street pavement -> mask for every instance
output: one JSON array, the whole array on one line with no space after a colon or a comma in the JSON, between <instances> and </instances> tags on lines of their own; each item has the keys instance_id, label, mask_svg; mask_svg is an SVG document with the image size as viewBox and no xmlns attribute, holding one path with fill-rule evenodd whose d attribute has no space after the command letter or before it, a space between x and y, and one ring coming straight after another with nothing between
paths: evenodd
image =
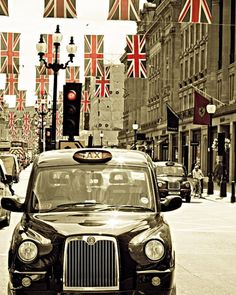
<instances>
[{"instance_id":1,"label":"street pavement","mask_svg":"<svg viewBox=\"0 0 236 295\"><path fill-rule=\"evenodd\" d=\"M210 195L207 194L207 184L206 182L205 188L204 186L202 197L208 200L215 201L223 202L228 203L235 203L235 191L233 195L232 192L232 183L227 183L227 190L226 197L222 197L221 195L220 188L217 184L218 183L214 183L214 194Z\"/></svg>"}]
</instances>

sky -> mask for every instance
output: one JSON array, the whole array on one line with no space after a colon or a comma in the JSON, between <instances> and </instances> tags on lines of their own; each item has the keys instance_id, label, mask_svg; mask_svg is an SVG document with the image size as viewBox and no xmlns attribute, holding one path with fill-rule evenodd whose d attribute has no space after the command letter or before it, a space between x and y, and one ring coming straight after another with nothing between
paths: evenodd
<instances>
[{"instance_id":1,"label":"sky","mask_svg":"<svg viewBox=\"0 0 236 295\"><path fill-rule=\"evenodd\" d=\"M60 50L61 54L60 62L64 63L69 59L66 50L66 46L69 42L72 35L74 37L74 41L78 48L74 61L71 65L80 66L83 72L83 60L84 46L83 39L84 35L100 34L104 36L104 62L108 64L115 64L120 63L119 58L123 54L126 43L125 36L129 34L136 34L137 24L133 21L115 21L107 20L109 5L109 0L77 0L76 4L77 18L73 19L51 18L43 18L44 6L44 0L8 0L9 16L0 16L0 22L1 32L8 32L21 33L20 44L20 67L19 82L18 86L19 90L27 90L26 106L34 105L36 99L35 94L35 66L39 64L39 58L36 49L36 45L39 40L40 34L53 34L58 24L63 37ZM60 70L58 80L58 90L62 90L65 74L64 70ZM6 96L4 98L11 108L15 106L15 96ZM0 73L0 89L5 88L5 75ZM50 87L49 92L52 96L53 82L53 75L50 79ZM140 0L140 10L142 7L146 0ZM83 80L83 75L80 76Z\"/></svg>"}]
</instances>

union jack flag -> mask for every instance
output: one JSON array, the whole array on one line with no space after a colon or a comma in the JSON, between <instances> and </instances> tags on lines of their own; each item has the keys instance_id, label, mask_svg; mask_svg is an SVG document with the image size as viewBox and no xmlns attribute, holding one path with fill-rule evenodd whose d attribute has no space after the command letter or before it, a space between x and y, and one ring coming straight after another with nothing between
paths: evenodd
<instances>
[{"instance_id":1,"label":"union jack flag","mask_svg":"<svg viewBox=\"0 0 236 295\"><path fill-rule=\"evenodd\" d=\"M0 89L0 111L3 111L4 109L4 93L5 93L4 89Z\"/></svg>"},{"instance_id":2,"label":"union jack flag","mask_svg":"<svg viewBox=\"0 0 236 295\"><path fill-rule=\"evenodd\" d=\"M84 75L87 76L99 76L98 71L102 72L104 71L104 67L103 63L104 59L104 54L103 50L104 46L104 35L85 35L84 38L84 44L85 42L84 51L84 60L85 58L84 65Z\"/></svg>"},{"instance_id":3,"label":"union jack flag","mask_svg":"<svg viewBox=\"0 0 236 295\"><path fill-rule=\"evenodd\" d=\"M79 83L80 67L78 66L70 66L66 68L66 83Z\"/></svg>"},{"instance_id":4,"label":"union jack flag","mask_svg":"<svg viewBox=\"0 0 236 295\"><path fill-rule=\"evenodd\" d=\"M7 16L9 15L8 8L8 0L0 0L0 15L4 15Z\"/></svg>"},{"instance_id":5,"label":"union jack flag","mask_svg":"<svg viewBox=\"0 0 236 295\"><path fill-rule=\"evenodd\" d=\"M18 94L16 98L16 110L20 111L24 111L25 110L26 98L26 90L20 90L19 89Z\"/></svg>"},{"instance_id":6,"label":"union jack flag","mask_svg":"<svg viewBox=\"0 0 236 295\"><path fill-rule=\"evenodd\" d=\"M105 70L101 76L96 78L95 92L94 97L109 97L110 95L110 66L106 66L108 67L105 67Z\"/></svg>"},{"instance_id":7,"label":"union jack flag","mask_svg":"<svg viewBox=\"0 0 236 295\"><path fill-rule=\"evenodd\" d=\"M63 92L61 91L59 91L57 102L58 110L62 112L63 110L62 111L63 103Z\"/></svg>"},{"instance_id":8,"label":"union jack flag","mask_svg":"<svg viewBox=\"0 0 236 295\"><path fill-rule=\"evenodd\" d=\"M19 62L20 42L20 33L0 33L1 50L0 55L1 56L0 61L0 68L2 73L17 74L19 73Z\"/></svg>"},{"instance_id":9,"label":"union jack flag","mask_svg":"<svg viewBox=\"0 0 236 295\"><path fill-rule=\"evenodd\" d=\"M57 137L61 137L62 135L62 113L61 111L57 111L56 114L56 131Z\"/></svg>"},{"instance_id":10,"label":"union jack flag","mask_svg":"<svg viewBox=\"0 0 236 295\"><path fill-rule=\"evenodd\" d=\"M9 112L9 119L8 117L9 121L9 124L8 122L9 128L10 130L14 130L15 128L15 119L16 117L15 112Z\"/></svg>"},{"instance_id":11,"label":"union jack flag","mask_svg":"<svg viewBox=\"0 0 236 295\"><path fill-rule=\"evenodd\" d=\"M25 136L26 138L29 134L29 133L31 126L30 119L30 115L27 111L27 113L24 113L23 116L23 133Z\"/></svg>"},{"instance_id":12,"label":"union jack flag","mask_svg":"<svg viewBox=\"0 0 236 295\"><path fill-rule=\"evenodd\" d=\"M84 113L89 112L90 112L90 106L91 100L90 102L91 97L89 91L85 90L82 93L81 108L81 109Z\"/></svg>"},{"instance_id":13,"label":"union jack flag","mask_svg":"<svg viewBox=\"0 0 236 295\"><path fill-rule=\"evenodd\" d=\"M186 0L179 16L178 22L183 22L202 23L206 23L211 24L212 20L212 11L211 13L212 1L210 0Z\"/></svg>"},{"instance_id":14,"label":"union jack flag","mask_svg":"<svg viewBox=\"0 0 236 295\"><path fill-rule=\"evenodd\" d=\"M56 55L55 52L55 48L53 40L53 35L51 34L43 34L43 39L46 44L47 44L47 48L45 53L43 57L46 60L48 64L51 63L53 64L55 60ZM53 75L53 70L51 69L46 69L46 68L43 63L39 66L42 67L41 72L42 73L44 74ZM60 54L58 51L57 62L59 63L60 58Z\"/></svg>"},{"instance_id":15,"label":"union jack flag","mask_svg":"<svg viewBox=\"0 0 236 295\"><path fill-rule=\"evenodd\" d=\"M139 13L139 0L110 0L109 5L109 9L108 20L127 20L140 21Z\"/></svg>"},{"instance_id":16,"label":"union jack flag","mask_svg":"<svg viewBox=\"0 0 236 295\"><path fill-rule=\"evenodd\" d=\"M145 41L145 36L143 35L128 35L126 36L127 46L127 77L138 78L147 78L146 62Z\"/></svg>"},{"instance_id":17,"label":"union jack flag","mask_svg":"<svg viewBox=\"0 0 236 295\"><path fill-rule=\"evenodd\" d=\"M43 74L44 72L41 66L36 66L36 86L35 93L37 96L41 96L44 95L45 91L48 93L49 89L49 77L50 76Z\"/></svg>"},{"instance_id":18,"label":"union jack flag","mask_svg":"<svg viewBox=\"0 0 236 295\"><path fill-rule=\"evenodd\" d=\"M44 17L61 18L75 18L77 17L76 10L76 0L45 0L44 11Z\"/></svg>"},{"instance_id":19,"label":"union jack flag","mask_svg":"<svg viewBox=\"0 0 236 295\"><path fill-rule=\"evenodd\" d=\"M6 80L5 95L18 95L18 75L14 74L7 74L6 76Z\"/></svg>"}]
</instances>

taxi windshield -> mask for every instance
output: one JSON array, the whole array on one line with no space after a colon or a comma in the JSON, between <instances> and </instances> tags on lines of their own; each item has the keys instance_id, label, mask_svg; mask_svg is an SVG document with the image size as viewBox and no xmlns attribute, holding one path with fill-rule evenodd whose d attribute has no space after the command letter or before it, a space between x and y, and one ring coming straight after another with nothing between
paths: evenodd
<instances>
[{"instance_id":1,"label":"taxi windshield","mask_svg":"<svg viewBox=\"0 0 236 295\"><path fill-rule=\"evenodd\" d=\"M178 167L172 166L157 166L156 169L157 176L170 176L181 177L185 176L185 171L183 167L179 166Z\"/></svg>"},{"instance_id":2,"label":"taxi windshield","mask_svg":"<svg viewBox=\"0 0 236 295\"><path fill-rule=\"evenodd\" d=\"M137 167L109 166L103 164L97 165L91 165L85 164L78 167L65 167L45 169L41 169L37 175L34 184L32 197L34 210L42 212L58 209L58 211L63 210L63 207L70 211L88 204L94 205L99 204L111 206L126 206L126 208L130 208L134 207L149 210L154 208L154 191L151 180L150 171L146 168Z\"/></svg>"}]
</instances>

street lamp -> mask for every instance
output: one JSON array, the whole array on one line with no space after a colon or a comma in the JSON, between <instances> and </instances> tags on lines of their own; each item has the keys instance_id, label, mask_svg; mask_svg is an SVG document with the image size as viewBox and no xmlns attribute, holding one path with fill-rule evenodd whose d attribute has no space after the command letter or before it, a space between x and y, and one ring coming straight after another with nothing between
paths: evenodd
<instances>
[{"instance_id":1,"label":"street lamp","mask_svg":"<svg viewBox=\"0 0 236 295\"><path fill-rule=\"evenodd\" d=\"M41 100L40 105L39 105L37 100L36 99L35 106L35 110L40 117L41 121L41 125L40 130L41 128L40 144L39 149L40 147L40 152L42 152L45 150L44 147L44 125L46 122L45 123L44 118L51 110L51 104L49 100L47 104L46 98L47 98L46 92L45 92Z\"/></svg>"},{"instance_id":2,"label":"street lamp","mask_svg":"<svg viewBox=\"0 0 236 295\"><path fill-rule=\"evenodd\" d=\"M208 185L207 194L213 194L214 192L213 174L212 167L213 163L213 159L212 142L213 144L212 120L213 114L214 114L216 110L216 106L213 104L211 103L206 106L206 108L210 118L210 121L208 127Z\"/></svg>"},{"instance_id":3,"label":"street lamp","mask_svg":"<svg viewBox=\"0 0 236 295\"><path fill-rule=\"evenodd\" d=\"M43 63L47 69L52 69L54 73L53 97L52 112L52 118L51 143L51 147L52 149L56 149L56 123L57 101L57 85L58 73L60 69L66 69L68 65L71 61L72 64L74 57L77 50L77 46L74 43L73 37L71 37L70 42L67 46L66 48L68 53L69 59L65 64L60 64L58 60L59 47L63 37L59 30L59 25L57 25L56 30L56 31L53 35L53 43L55 47L55 59L54 63L47 63L45 59L43 57L46 51L47 45L44 41L43 39L43 35L41 33L39 43L37 43L36 48L38 52L39 57L39 61Z\"/></svg>"},{"instance_id":4,"label":"street lamp","mask_svg":"<svg viewBox=\"0 0 236 295\"><path fill-rule=\"evenodd\" d=\"M103 147L103 140L104 134L102 130L100 133L100 137L101 147Z\"/></svg>"},{"instance_id":5,"label":"street lamp","mask_svg":"<svg viewBox=\"0 0 236 295\"><path fill-rule=\"evenodd\" d=\"M134 148L136 151L137 147L136 148L137 141L137 131L139 127L139 126L136 122L136 120L132 126L134 133Z\"/></svg>"}]
</instances>

